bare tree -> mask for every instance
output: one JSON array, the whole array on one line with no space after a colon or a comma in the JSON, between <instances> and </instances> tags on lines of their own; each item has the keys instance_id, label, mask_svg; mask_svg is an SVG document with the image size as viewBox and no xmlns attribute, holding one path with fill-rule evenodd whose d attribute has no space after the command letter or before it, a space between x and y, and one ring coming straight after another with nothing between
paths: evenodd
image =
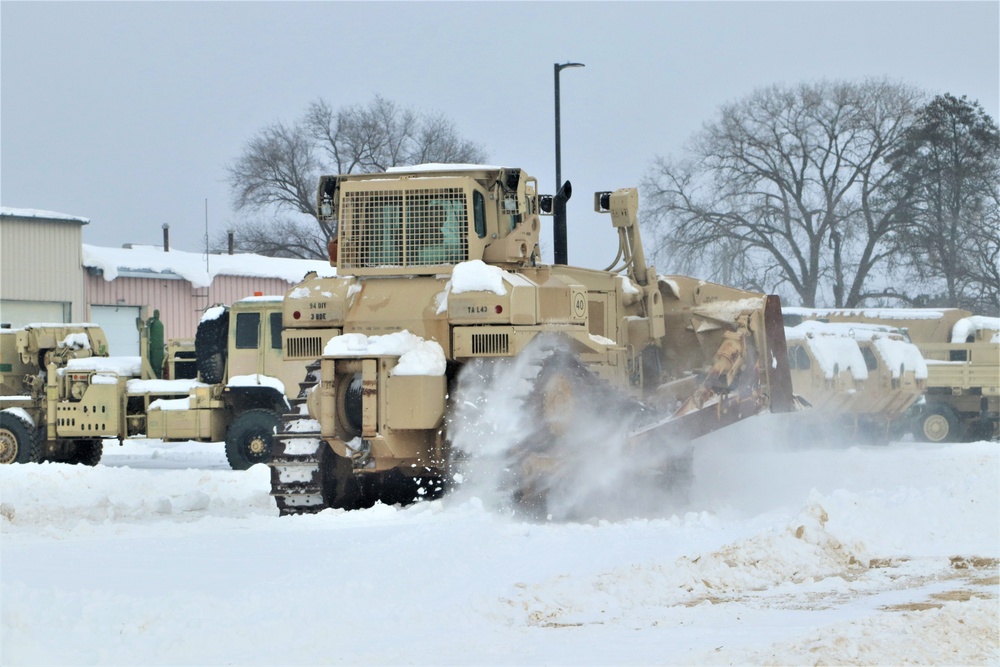
<instances>
[{"instance_id":1,"label":"bare tree","mask_svg":"<svg viewBox=\"0 0 1000 667\"><path fill-rule=\"evenodd\" d=\"M431 162L452 163L483 163L489 158L480 145L460 137L454 123L441 113L423 114L377 95L367 106L351 105L335 108L322 99L313 102L300 120L293 124L276 123L261 130L245 145L242 154L227 168L235 211L251 216L237 225L237 244L240 250L287 256L325 257L326 242L336 236L336 228L316 218L315 191L319 175L376 172L393 167ZM225 237L218 237L216 245L222 245Z\"/></svg>"},{"instance_id":2,"label":"bare tree","mask_svg":"<svg viewBox=\"0 0 1000 667\"><path fill-rule=\"evenodd\" d=\"M234 232L234 249L242 253L253 253L267 256L306 259L325 258L327 251L324 238L318 234L316 225L307 219L297 220L282 216L276 216L270 219L252 218L245 219ZM211 246L213 252L225 253L228 248L228 232L222 232L213 239Z\"/></svg>"},{"instance_id":3,"label":"bare tree","mask_svg":"<svg viewBox=\"0 0 1000 667\"><path fill-rule=\"evenodd\" d=\"M646 200L644 222L652 228L657 261L718 280L725 270L730 282L767 291L790 292L801 305L854 306L871 297L897 296L891 284L871 288L879 267L891 259L892 205L878 199L891 170L883 160L913 118L922 95L919 91L896 83L872 80L861 83L831 82L768 87L721 109L720 119L707 124L689 145L689 157L681 162L657 158L644 181Z\"/></svg>"}]
</instances>

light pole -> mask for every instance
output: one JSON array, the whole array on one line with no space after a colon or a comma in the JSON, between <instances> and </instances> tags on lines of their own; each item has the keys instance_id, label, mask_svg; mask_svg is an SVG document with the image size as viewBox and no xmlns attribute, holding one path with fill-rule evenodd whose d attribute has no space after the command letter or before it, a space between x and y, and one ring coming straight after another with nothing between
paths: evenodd
<instances>
[{"instance_id":1,"label":"light pole","mask_svg":"<svg viewBox=\"0 0 1000 667\"><path fill-rule=\"evenodd\" d=\"M574 67L585 67L584 63L571 63L554 64L555 133L555 171L556 181L555 186L558 192L562 194L561 165L560 112L560 88L559 83L561 70ZM556 196L558 210L554 217L554 260L556 264L567 264L567 247L565 209L565 202L569 197L569 190L562 197Z\"/></svg>"}]
</instances>

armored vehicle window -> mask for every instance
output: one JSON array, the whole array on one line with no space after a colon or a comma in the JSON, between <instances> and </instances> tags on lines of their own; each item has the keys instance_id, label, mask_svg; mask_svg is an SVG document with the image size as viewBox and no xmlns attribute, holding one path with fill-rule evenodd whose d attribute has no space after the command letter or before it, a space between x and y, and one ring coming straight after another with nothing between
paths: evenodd
<instances>
[{"instance_id":1,"label":"armored vehicle window","mask_svg":"<svg viewBox=\"0 0 1000 667\"><path fill-rule=\"evenodd\" d=\"M484 238L486 234L485 205L485 201L482 193L474 190L473 195L474 221L476 234L480 238Z\"/></svg>"},{"instance_id":2,"label":"armored vehicle window","mask_svg":"<svg viewBox=\"0 0 1000 667\"><path fill-rule=\"evenodd\" d=\"M468 194L461 187L426 187L399 192L394 190L382 191L347 192L342 196L340 211L340 265L344 268L366 268L428 266L458 263L468 259ZM481 235L485 236L485 202L483 202L483 227Z\"/></svg>"},{"instance_id":3,"label":"armored vehicle window","mask_svg":"<svg viewBox=\"0 0 1000 667\"><path fill-rule=\"evenodd\" d=\"M461 262L467 258L466 226L467 222L466 201L463 191L456 189L439 189L424 191L415 191L408 193L407 223L407 263L413 265L429 265Z\"/></svg>"},{"instance_id":4,"label":"armored vehicle window","mask_svg":"<svg viewBox=\"0 0 1000 667\"><path fill-rule=\"evenodd\" d=\"M370 256L367 265L380 266L397 266L401 264L400 252L401 248L402 209L398 201L370 206L368 210L368 224L365 228Z\"/></svg>"},{"instance_id":5,"label":"armored vehicle window","mask_svg":"<svg viewBox=\"0 0 1000 667\"><path fill-rule=\"evenodd\" d=\"M808 370L811 366L810 358L804 348L800 345L795 345L788 347L789 365L791 369L795 369Z\"/></svg>"},{"instance_id":6,"label":"armored vehicle window","mask_svg":"<svg viewBox=\"0 0 1000 667\"><path fill-rule=\"evenodd\" d=\"M878 369L878 361L872 349L868 347L862 347L861 352L866 364L867 370L874 371Z\"/></svg>"},{"instance_id":7,"label":"armored vehicle window","mask_svg":"<svg viewBox=\"0 0 1000 667\"><path fill-rule=\"evenodd\" d=\"M968 350L951 350L949 361L968 361Z\"/></svg>"},{"instance_id":8,"label":"armored vehicle window","mask_svg":"<svg viewBox=\"0 0 1000 667\"><path fill-rule=\"evenodd\" d=\"M270 327L271 349L282 349L282 313L280 312L272 312L269 317L270 321Z\"/></svg>"},{"instance_id":9,"label":"armored vehicle window","mask_svg":"<svg viewBox=\"0 0 1000 667\"><path fill-rule=\"evenodd\" d=\"M260 322L260 313L252 312L238 313L236 324L236 336L235 345L237 349L254 349L258 347Z\"/></svg>"}]
</instances>

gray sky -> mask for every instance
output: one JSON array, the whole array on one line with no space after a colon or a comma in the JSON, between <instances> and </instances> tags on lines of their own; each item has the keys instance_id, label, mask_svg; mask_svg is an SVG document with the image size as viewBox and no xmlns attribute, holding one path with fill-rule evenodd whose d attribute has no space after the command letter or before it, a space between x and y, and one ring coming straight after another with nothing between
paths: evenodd
<instances>
[{"instance_id":1,"label":"gray sky","mask_svg":"<svg viewBox=\"0 0 1000 667\"><path fill-rule=\"evenodd\" d=\"M592 213L592 192L636 185L656 155L679 155L686 140L724 104L769 84L887 76L935 94L947 92L979 101L995 119L1000 105L1000 2L606 2L44 3L0 2L0 202L3 206L51 210L90 218L83 241L94 244L161 243L163 222L171 224L171 246L196 252L204 247L206 198L212 237L237 219L231 208L225 169L255 132L272 121L294 121L320 96L335 106L368 102L376 94L420 110L445 112L464 136L485 145L493 163L521 167L538 178L542 192L554 192L553 62L585 62L586 68L565 70L561 74L562 176L575 186L569 209L569 263L602 268L614 258L616 241L608 218ZM551 229L547 226L542 240L551 257Z\"/></svg>"}]
</instances>

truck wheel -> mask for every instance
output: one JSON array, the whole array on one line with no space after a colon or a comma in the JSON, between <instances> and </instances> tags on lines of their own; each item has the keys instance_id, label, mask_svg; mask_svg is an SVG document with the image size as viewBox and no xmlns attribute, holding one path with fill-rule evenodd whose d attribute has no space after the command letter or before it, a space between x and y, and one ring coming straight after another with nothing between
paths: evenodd
<instances>
[{"instance_id":1,"label":"truck wheel","mask_svg":"<svg viewBox=\"0 0 1000 667\"><path fill-rule=\"evenodd\" d=\"M74 441L72 452L66 460L66 463L76 465L96 466L99 462L102 456L103 450L103 444L101 440L97 439L83 439Z\"/></svg>"},{"instance_id":2,"label":"truck wheel","mask_svg":"<svg viewBox=\"0 0 1000 667\"><path fill-rule=\"evenodd\" d=\"M962 437L960 420L953 410L948 405L931 405L922 412L918 419L915 435L918 439L927 442L959 442Z\"/></svg>"},{"instance_id":3,"label":"truck wheel","mask_svg":"<svg viewBox=\"0 0 1000 667\"><path fill-rule=\"evenodd\" d=\"M195 343L196 365L202 381L211 384L221 383L225 375L229 320L229 312L227 311L217 318L200 322L196 332Z\"/></svg>"},{"instance_id":4,"label":"truck wheel","mask_svg":"<svg viewBox=\"0 0 1000 667\"><path fill-rule=\"evenodd\" d=\"M227 459L233 470L245 470L257 463L265 463L271 459L274 435L281 422L278 412L267 409L253 409L242 413L233 422L227 431L225 448Z\"/></svg>"},{"instance_id":5,"label":"truck wheel","mask_svg":"<svg viewBox=\"0 0 1000 667\"><path fill-rule=\"evenodd\" d=\"M15 413L4 411L0 413L0 464L25 463L38 462L41 458L41 443L38 430L25 418Z\"/></svg>"}]
</instances>

